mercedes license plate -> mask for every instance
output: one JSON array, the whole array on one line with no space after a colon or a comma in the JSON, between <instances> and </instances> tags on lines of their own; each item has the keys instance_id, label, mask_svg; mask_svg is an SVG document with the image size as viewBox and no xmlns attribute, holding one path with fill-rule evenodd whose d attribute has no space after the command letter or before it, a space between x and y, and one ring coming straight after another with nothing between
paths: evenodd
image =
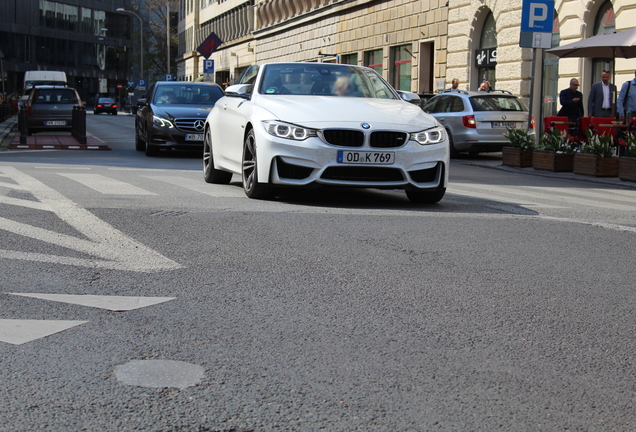
<instances>
[{"instance_id":1,"label":"mercedes license plate","mask_svg":"<svg viewBox=\"0 0 636 432\"><path fill-rule=\"evenodd\" d=\"M61 126L66 125L66 121L47 121L46 124L48 126Z\"/></svg>"},{"instance_id":2,"label":"mercedes license plate","mask_svg":"<svg viewBox=\"0 0 636 432\"><path fill-rule=\"evenodd\" d=\"M492 122L492 127L495 128L516 128L516 122L504 121L500 121L498 122Z\"/></svg>"},{"instance_id":3,"label":"mercedes license plate","mask_svg":"<svg viewBox=\"0 0 636 432\"><path fill-rule=\"evenodd\" d=\"M202 134L186 134L185 136L185 140L188 141L203 141L204 139L204 135Z\"/></svg>"},{"instance_id":4,"label":"mercedes license plate","mask_svg":"<svg viewBox=\"0 0 636 432\"><path fill-rule=\"evenodd\" d=\"M337 163L362 164L383 164L385 165L394 163L395 156L395 152L372 152L350 151L345 151L339 150L337 156Z\"/></svg>"}]
</instances>

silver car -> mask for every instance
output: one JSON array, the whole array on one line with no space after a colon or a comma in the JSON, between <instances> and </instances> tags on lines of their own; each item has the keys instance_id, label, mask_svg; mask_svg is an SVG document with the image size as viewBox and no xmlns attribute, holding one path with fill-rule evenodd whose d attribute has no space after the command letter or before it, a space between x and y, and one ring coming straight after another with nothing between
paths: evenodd
<instances>
[{"instance_id":1,"label":"silver car","mask_svg":"<svg viewBox=\"0 0 636 432\"><path fill-rule=\"evenodd\" d=\"M432 115L444 126L448 133L450 143L451 157L457 157L460 152L468 152L472 154L483 152L499 152L508 141L504 136L508 128L524 129L528 127L529 111L519 98L508 92L499 90L483 91L447 90L429 100L422 108L426 112ZM534 131L534 120L531 116L531 127Z\"/></svg>"}]
</instances>

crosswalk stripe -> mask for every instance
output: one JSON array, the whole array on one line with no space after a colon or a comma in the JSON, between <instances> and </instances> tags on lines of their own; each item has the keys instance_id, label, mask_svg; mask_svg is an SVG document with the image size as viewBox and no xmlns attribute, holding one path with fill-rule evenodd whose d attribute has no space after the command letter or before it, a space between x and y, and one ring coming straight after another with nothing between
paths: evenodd
<instances>
[{"instance_id":1,"label":"crosswalk stripe","mask_svg":"<svg viewBox=\"0 0 636 432\"><path fill-rule=\"evenodd\" d=\"M565 203L583 205L591 207L617 210L628 211L632 212L636 210L636 205L627 205L611 202L610 200L624 201L629 200L619 196L615 198L611 196L610 192L603 196L603 201L598 200L584 199L566 195L571 191L567 188L543 188L537 189L547 193L538 193L528 189L538 190L534 187L522 187L513 189L508 187L493 185L486 185L462 183L453 183L449 185L449 192L472 196L474 191L485 191L490 194L486 196L500 196L501 199L507 199L518 204L528 204L526 200L531 199L545 200L551 202ZM636 202L636 193L634 193L634 197L631 201ZM519 197L523 197L525 201L519 201Z\"/></svg>"},{"instance_id":2,"label":"crosswalk stripe","mask_svg":"<svg viewBox=\"0 0 636 432\"><path fill-rule=\"evenodd\" d=\"M108 195L157 195L157 194L143 189L128 183L97 174L71 173L58 173L62 176L75 181L100 193Z\"/></svg>"},{"instance_id":3,"label":"crosswalk stripe","mask_svg":"<svg viewBox=\"0 0 636 432\"><path fill-rule=\"evenodd\" d=\"M143 177L157 181L161 181L210 196L222 198L240 198L245 196L242 188L234 186L209 184L205 182L202 178L197 180L185 177L171 176L143 176Z\"/></svg>"}]
</instances>

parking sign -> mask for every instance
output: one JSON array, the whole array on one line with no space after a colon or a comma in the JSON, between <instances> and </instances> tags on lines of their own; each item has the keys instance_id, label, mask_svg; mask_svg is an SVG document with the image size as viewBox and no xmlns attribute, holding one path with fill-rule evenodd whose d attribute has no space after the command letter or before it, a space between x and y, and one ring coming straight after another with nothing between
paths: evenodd
<instances>
[{"instance_id":1,"label":"parking sign","mask_svg":"<svg viewBox=\"0 0 636 432\"><path fill-rule=\"evenodd\" d=\"M553 29L554 13L554 0L524 0L522 6L522 10L521 31L551 33Z\"/></svg>"},{"instance_id":2,"label":"parking sign","mask_svg":"<svg viewBox=\"0 0 636 432\"><path fill-rule=\"evenodd\" d=\"M214 60L212 59L208 59L204 60L204 73L208 74L209 73L214 73Z\"/></svg>"}]
</instances>

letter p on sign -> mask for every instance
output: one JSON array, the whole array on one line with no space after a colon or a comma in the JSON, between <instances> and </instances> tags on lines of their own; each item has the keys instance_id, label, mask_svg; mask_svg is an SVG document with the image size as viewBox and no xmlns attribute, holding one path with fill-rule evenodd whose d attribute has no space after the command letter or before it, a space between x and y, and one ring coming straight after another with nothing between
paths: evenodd
<instances>
[{"instance_id":1,"label":"letter p on sign","mask_svg":"<svg viewBox=\"0 0 636 432\"><path fill-rule=\"evenodd\" d=\"M522 6L522 10L521 31L540 32L551 33L553 28L554 12L554 0L524 0Z\"/></svg>"}]
</instances>

